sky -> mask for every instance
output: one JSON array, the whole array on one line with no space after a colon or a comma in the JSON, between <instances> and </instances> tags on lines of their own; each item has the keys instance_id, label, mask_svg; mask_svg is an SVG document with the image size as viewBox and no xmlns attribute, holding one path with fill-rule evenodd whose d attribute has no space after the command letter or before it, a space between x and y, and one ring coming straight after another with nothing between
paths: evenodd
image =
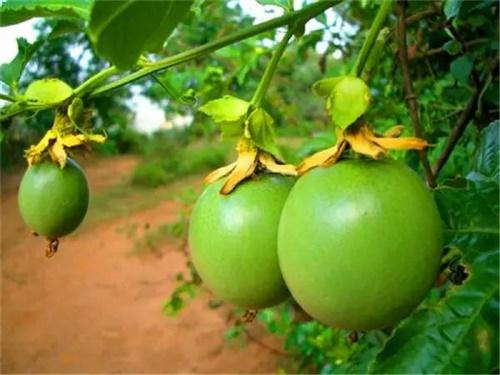
<instances>
[{"instance_id":1,"label":"sky","mask_svg":"<svg viewBox=\"0 0 500 375\"><path fill-rule=\"evenodd\" d=\"M129 103L130 107L136 110L136 117L134 126L140 131L147 133L155 132L165 121L178 123L186 120L177 118L173 119L166 119L164 111L161 107L144 96L140 94L139 90L132 90L133 95ZM36 33L32 26L37 22L37 19L32 19L22 23L10 26L0 27L0 64L7 63L11 61L15 56L17 52L17 47L16 38L23 37L29 42L34 42L36 38ZM281 15L283 11L282 9L274 6L263 6L259 4L254 0L232 0L229 6L239 4L242 8L243 12L254 17L255 19L254 23L260 23ZM321 27L320 23L314 20L310 20L306 26L306 33ZM335 14L331 9L325 12L330 25L335 15ZM317 44L317 49L320 53L327 48L327 43L321 42ZM295 0L295 7L299 9L303 0ZM75 55L79 55L78 49L74 50ZM334 57L340 58L341 56L334 55Z\"/></svg>"}]
</instances>

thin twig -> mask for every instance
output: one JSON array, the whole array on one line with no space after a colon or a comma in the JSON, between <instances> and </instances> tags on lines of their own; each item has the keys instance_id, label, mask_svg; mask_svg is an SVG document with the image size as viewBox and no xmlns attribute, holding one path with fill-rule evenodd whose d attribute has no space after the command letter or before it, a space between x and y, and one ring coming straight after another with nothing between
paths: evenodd
<instances>
[{"instance_id":1,"label":"thin twig","mask_svg":"<svg viewBox=\"0 0 500 375\"><path fill-rule=\"evenodd\" d=\"M0 93L0 100L8 101L11 102L15 102L16 100L17 99L11 96L6 94Z\"/></svg>"},{"instance_id":2,"label":"thin twig","mask_svg":"<svg viewBox=\"0 0 500 375\"><path fill-rule=\"evenodd\" d=\"M447 52L443 47L438 47L440 48L434 48L426 50L422 52L417 53L413 58L414 59L425 57L427 57L442 53ZM470 47L487 42L489 40L486 38L478 38L464 43L465 47L469 48Z\"/></svg>"},{"instance_id":3,"label":"thin twig","mask_svg":"<svg viewBox=\"0 0 500 375\"><path fill-rule=\"evenodd\" d=\"M471 98L462 112L458 120L456 125L450 134L450 135L442 152L439 156L435 164L432 169L434 176L437 176L441 170L448 159L452 151L458 142L460 138L464 132L467 125L474 115L477 104L479 93L476 88Z\"/></svg>"},{"instance_id":4,"label":"thin twig","mask_svg":"<svg viewBox=\"0 0 500 375\"><path fill-rule=\"evenodd\" d=\"M439 13L441 8L441 3L433 3L432 5L427 8L406 18L406 22L405 20L406 25L410 25L430 16L434 15Z\"/></svg>"},{"instance_id":5,"label":"thin twig","mask_svg":"<svg viewBox=\"0 0 500 375\"><path fill-rule=\"evenodd\" d=\"M290 353L282 351L282 350L275 348L274 348L260 340L252 334L250 332L244 325L243 329L248 339L256 344L261 347L264 348L273 353L281 356L290 357L291 355Z\"/></svg>"},{"instance_id":6,"label":"thin twig","mask_svg":"<svg viewBox=\"0 0 500 375\"><path fill-rule=\"evenodd\" d=\"M475 87L472 96L464 109L460 115L455 126L450 134L443 150L432 169L434 176L437 176L444 166L456 145L463 134L469 122L473 118L477 108L478 108L480 95L484 88L488 83L489 74L483 81L483 83ZM491 68L491 74L498 70L499 64L498 58Z\"/></svg>"},{"instance_id":7,"label":"thin twig","mask_svg":"<svg viewBox=\"0 0 500 375\"><path fill-rule=\"evenodd\" d=\"M409 70L408 55L406 39L405 5L404 3L398 2L398 6L397 8L399 17L396 30L396 34L398 45L398 52L399 60L404 82L404 88L406 96L406 102L413 125L415 135L420 138L424 138L424 132L419 118L417 98L415 94L410 76ZM421 163L423 167L426 180L429 187L434 188L436 185L434 176L431 170L430 164L424 149L418 152Z\"/></svg>"}]
</instances>

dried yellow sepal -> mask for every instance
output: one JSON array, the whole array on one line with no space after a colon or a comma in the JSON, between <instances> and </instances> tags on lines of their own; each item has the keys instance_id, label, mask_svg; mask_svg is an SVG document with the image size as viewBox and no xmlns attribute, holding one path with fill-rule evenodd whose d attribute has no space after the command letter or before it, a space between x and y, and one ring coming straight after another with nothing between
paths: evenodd
<instances>
[{"instance_id":1,"label":"dried yellow sepal","mask_svg":"<svg viewBox=\"0 0 500 375\"><path fill-rule=\"evenodd\" d=\"M422 150L430 145L424 140L419 138L414 137L392 138L387 138L374 138L373 141L385 149L406 150L411 149Z\"/></svg>"},{"instance_id":2,"label":"dried yellow sepal","mask_svg":"<svg viewBox=\"0 0 500 375\"><path fill-rule=\"evenodd\" d=\"M279 173L277 174L296 176L297 172L295 166L290 164L282 164L278 163L276 159L270 154L266 152L260 151L258 157L258 161L263 167L265 169L273 173Z\"/></svg>"},{"instance_id":3,"label":"dried yellow sepal","mask_svg":"<svg viewBox=\"0 0 500 375\"><path fill-rule=\"evenodd\" d=\"M255 170L257 166L257 147L250 148L244 149L240 151L237 159L235 168L230 173L227 180L220 191L220 193L225 195L231 193L235 189L238 184L248 177L252 175Z\"/></svg>"},{"instance_id":4,"label":"dried yellow sepal","mask_svg":"<svg viewBox=\"0 0 500 375\"><path fill-rule=\"evenodd\" d=\"M57 132L51 129L46 132L46 133L42 139L35 145L31 145L25 152L25 156L30 166L37 163L41 158L42 153L48 148L51 141L57 138Z\"/></svg>"},{"instance_id":5,"label":"dried yellow sepal","mask_svg":"<svg viewBox=\"0 0 500 375\"><path fill-rule=\"evenodd\" d=\"M338 143L334 146L318 152L307 158L303 160L301 164L297 167L297 171L300 176L309 170L318 166L325 166L334 164L338 159L344 151L346 146L346 140L342 137Z\"/></svg>"},{"instance_id":6,"label":"dried yellow sepal","mask_svg":"<svg viewBox=\"0 0 500 375\"><path fill-rule=\"evenodd\" d=\"M325 166L334 164L340 157L347 147L351 147L353 151L370 157L374 159L379 159L385 155L390 149L399 150L407 150L412 149L417 150L421 150L430 145L425 140L414 137L409 137L397 138L402 134L403 126L398 125L391 128L382 136L377 135L369 125L365 123L358 125L354 125L341 132L337 132L337 145L321 151L303 160L301 164L298 166L297 171L300 175L313 168L319 166Z\"/></svg>"},{"instance_id":7,"label":"dried yellow sepal","mask_svg":"<svg viewBox=\"0 0 500 375\"><path fill-rule=\"evenodd\" d=\"M210 174L205 177L204 182L207 184L212 183L225 176L229 174L236 167L237 163L238 162L234 162L230 164L219 168L211 172Z\"/></svg>"},{"instance_id":8,"label":"dried yellow sepal","mask_svg":"<svg viewBox=\"0 0 500 375\"><path fill-rule=\"evenodd\" d=\"M103 143L107 137L100 134L80 133L76 127L72 124L68 117L61 112L57 112L52 128L48 130L42 139L36 145L32 145L29 149L25 151L25 156L30 166L39 162L47 152L53 161L64 167L66 163L67 157L66 149L75 147L86 146L89 142Z\"/></svg>"},{"instance_id":9,"label":"dried yellow sepal","mask_svg":"<svg viewBox=\"0 0 500 375\"><path fill-rule=\"evenodd\" d=\"M392 138L400 136L404 128L404 126L402 125L396 125L387 130L384 134L384 137L392 137Z\"/></svg>"},{"instance_id":10,"label":"dried yellow sepal","mask_svg":"<svg viewBox=\"0 0 500 375\"><path fill-rule=\"evenodd\" d=\"M54 143L48 149L49 154L52 160L53 160L59 164L62 169L66 164L67 158L67 154L66 152L63 144L60 137L58 137Z\"/></svg>"},{"instance_id":11,"label":"dried yellow sepal","mask_svg":"<svg viewBox=\"0 0 500 375\"><path fill-rule=\"evenodd\" d=\"M371 140L376 136L371 131L367 125L362 125L361 127L353 129L349 129L345 132L345 136L346 140L349 144L353 150L353 151L364 155L369 156L374 159L378 159L385 155L386 150Z\"/></svg>"},{"instance_id":12,"label":"dried yellow sepal","mask_svg":"<svg viewBox=\"0 0 500 375\"><path fill-rule=\"evenodd\" d=\"M229 175L219 193L226 195L230 193L235 189L237 185L250 176L257 170L266 170L272 173L287 175L296 176L297 172L294 165L286 164L282 164L280 160L270 153L258 148L250 138L242 137L239 141L237 147L238 157L236 161L230 164L215 170L205 177L205 183L210 183Z\"/></svg>"}]
</instances>

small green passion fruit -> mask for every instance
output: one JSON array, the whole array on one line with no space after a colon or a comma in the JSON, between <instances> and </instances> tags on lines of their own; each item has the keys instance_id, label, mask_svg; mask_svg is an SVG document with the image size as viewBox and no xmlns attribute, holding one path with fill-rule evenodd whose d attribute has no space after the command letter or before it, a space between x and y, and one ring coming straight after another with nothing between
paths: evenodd
<instances>
[{"instance_id":1,"label":"small green passion fruit","mask_svg":"<svg viewBox=\"0 0 500 375\"><path fill-rule=\"evenodd\" d=\"M192 212L189 233L189 241L193 263L206 285L219 297L238 306L253 309L264 308L280 303L290 295L280 273L277 251L277 236L280 214L288 194L294 182L292 178L269 174L264 174L241 183L230 195L221 195L219 192L225 180L219 180L207 186L199 198Z\"/></svg>"},{"instance_id":2,"label":"small green passion fruit","mask_svg":"<svg viewBox=\"0 0 500 375\"><path fill-rule=\"evenodd\" d=\"M317 320L335 327L356 330L380 329L390 327L409 314L422 300L435 281L438 271L442 249L442 226L437 209L432 197L418 175L405 165L391 160L378 161L370 160L345 160L326 168L316 168L300 178L291 191L283 210L279 228L278 245L279 260L283 276L292 295L305 311Z\"/></svg>"},{"instance_id":3,"label":"small green passion fruit","mask_svg":"<svg viewBox=\"0 0 500 375\"><path fill-rule=\"evenodd\" d=\"M87 212L89 200L89 189L86 177L80 166L73 160L68 158L66 164L63 168L52 162L46 161L30 166L23 176L18 193L18 204L24 222L35 232L46 237L50 240L55 240L74 231L81 223Z\"/></svg>"}]
</instances>

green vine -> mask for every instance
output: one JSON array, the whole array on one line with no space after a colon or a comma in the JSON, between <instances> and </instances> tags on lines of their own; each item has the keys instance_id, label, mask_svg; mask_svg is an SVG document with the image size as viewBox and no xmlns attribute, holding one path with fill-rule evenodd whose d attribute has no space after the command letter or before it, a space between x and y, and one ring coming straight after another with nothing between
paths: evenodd
<instances>
[{"instance_id":1,"label":"green vine","mask_svg":"<svg viewBox=\"0 0 500 375\"><path fill-rule=\"evenodd\" d=\"M372 50L378 36L384 24L387 17L390 13L392 9L393 0L382 0L380 7L373 22L366 39L357 57L355 64L352 69L351 74L358 77L362 74L363 70Z\"/></svg>"},{"instance_id":2,"label":"green vine","mask_svg":"<svg viewBox=\"0 0 500 375\"><path fill-rule=\"evenodd\" d=\"M184 63L211 53L217 50L240 41L277 28L291 24L298 20L307 20L315 17L323 12L327 9L341 2L343 0L325 0L307 6L302 9L250 27L233 34L220 39L164 59L144 67L113 82L108 83L96 88L89 93L90 98L110 91L149 75L155 72ZM86 91L80 87L77 89L80 95ZM88 86L86 81L82 86ZM94 80L93 76L90 80Z\"/></svg>"},{"instance_id":3,"label":"green vine","mask_svg":"<svg viewBox=\"0 0 500 375\"><path fill-rule=\"evenodd\" d=\"M270 61L266 68L262 78L260 81L251 101L251 102L255 107L259 107L268 88L272 79L272 77L277 67L278 63L284 52L286 48L289 41L293 35L293 31L290 27L281 41L278 45L272 56Z\"/></svg>"}]
</instances>

